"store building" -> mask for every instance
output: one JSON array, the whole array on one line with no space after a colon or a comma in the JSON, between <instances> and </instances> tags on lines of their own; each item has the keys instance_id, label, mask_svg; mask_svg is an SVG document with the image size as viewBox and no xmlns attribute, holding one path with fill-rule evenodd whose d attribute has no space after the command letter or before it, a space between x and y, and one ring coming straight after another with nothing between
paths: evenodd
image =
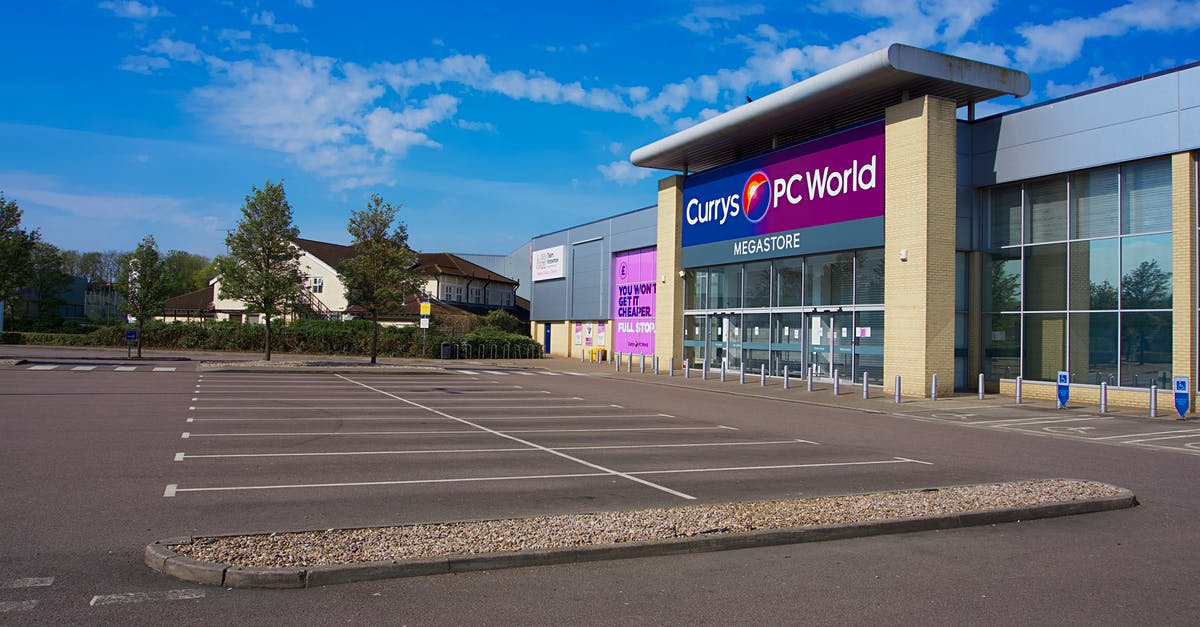
<instances>
[{"instance_id":1,"label":"store building","mask_svg":"<svg viewBox=\"0 0 1200 627\"><path fill-rule=\"evenodd\" d=\"M812 369L819 378L868 379L890 393L899 375L903 395L928 396L935 373L939 392L973 387L980 372L991 390L1011 393L1017 377L1023 377L1025 395L1050 397L1057 371L1069 371L1077 398L1095 397L1100 382L1110 385L1110 402L1145 398L1151 385L1167 390L1173 376L1197 376L1197 205L1196 152L1200 147L1200 63L977 120L974 105L993 98L1028 94L1029 77L1016 70L894 44L645 146L632 153L633 164L677 173L660 179L657 205L533 238L530 248L534 334L554 354L577 356L591 345L709 368L800 374Z\"/></svg>"}]
</instances>

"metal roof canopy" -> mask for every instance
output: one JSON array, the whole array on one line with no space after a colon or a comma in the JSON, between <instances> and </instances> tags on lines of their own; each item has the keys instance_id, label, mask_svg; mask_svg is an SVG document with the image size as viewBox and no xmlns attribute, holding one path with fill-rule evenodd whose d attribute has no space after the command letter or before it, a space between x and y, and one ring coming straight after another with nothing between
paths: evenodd
<instances>
[{"instance_id":1,"label":"metal roof canopy","mask_svg":"<svg viewBox=\"0 0 1200 627\"><path fill-rule=\"evenodd\" d=\"M630 158L633 164L642 167L689 172L705 171L800 141L882 116L886 108L908 99L929 95L955 100L959 107L1004 95L1025 96L1030 90L1030 79L1024 72L900 44L892 45L826 71L633 151Z\"/></svg>"}]
</instances>

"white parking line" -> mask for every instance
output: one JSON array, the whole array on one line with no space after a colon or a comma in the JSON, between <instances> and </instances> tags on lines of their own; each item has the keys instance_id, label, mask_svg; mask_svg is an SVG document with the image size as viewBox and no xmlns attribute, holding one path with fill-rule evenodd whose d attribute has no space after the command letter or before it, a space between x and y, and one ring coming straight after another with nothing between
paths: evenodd
<instances>
[{"instance_id":1,"label":"white parking line","mask_svg":"<svg viewBox=\"0 0 1200 627\"><path fill-rule=\"evenodd\" d=\"M782 465L735 467L663 470L643 471L630 472L629 474L640 475L711 472L732 471L767 470L830 467L855 466L887 464L914 463L924 465L934 465L930 462L922 461L899 457L895 457L891 460L849 462L840 462Z\"/></svg>"},{"instance_id":2,"label":"white parking line","mask_svg":"<svg viewBox=\"0 0 1200 627\"><path fill-rule=\"evenodd\" d=\"M466 375L478 375L479 373L473 371L465 370L459 370L458 373Z\"/></svg>"},{"instance_id":3,"label":"white parking line","mask_svg":"<svg viewBox=\"0 0 1200 627\"><path fill-rule=\"evenodd\" d=\"M1062 418L1053 417L1029 418L1011 420L1002 420L970 422L966 423L973 426L1010 427L1031 426L1048 424L1052 424L1087 421L1111 420L1111 417L1099 416Z\"/></svg>"},{"instance_id":4,"label":"white parking line","mask_svg":"<svg viewBox=\"0 0 1200 627\"><path fill-rule=\"evenodd\" d=\"M427 422L439 417L425 413L420 415L386 416L350 416L346 415L311 417L246 417L224 418L188 418L187 422L192 423L215 422L324 422L332 421L349 422ZM663 414L584 414L578 415L541 416L534 415L524 416L490 416L466 417L474 420L517 420L550 419L607 418L643 418L670 417ZM396 411L403 411L410 408L396 408Z\"/></svg>"},{"instance_id":5,"label":"white parking line","mask_svg":"<svg viewBox=\"0 0 1200 627\"><path fill-rule=\"evenodd\" d=\"M518 371L517 371L513 373L517 375L528 376L538 376L534 373L530 372Z\"/></svg>"},{"instance_id":6,"label":"white parking line","mask_svg":"<svg viewBox=\"0 0 1200 627\"><path fill-rule=\"evenodd\" d=\"M152 601L169 601L205 598L205 592L200 589L182 589L158 592L135 592L94 596L88 604L92 607L116 604L128 604Z\"/></svg>"},{"instance_id":7,"label":"white parking line","mask_svg":"<svg viewBox=\"0 0 1200 627\"><path fill-rule=\"evenodd\" d=\"M97 366L75 366L70 369L73 371L90 371L95 370Z\"/></svg>"},{"instance_id":8,"label":"white parking line","mask_svg":"<svg viewBox=\"0 0 1200 627\"><path fill-rule=\"evenodd\" d=\"M0 589L14 589L38 587L45 587L53 584L55 577L39 577L23 578L5 581L0 581Z\"/></svg>"},{"instance_id":9,"label":"white parking line","mask_svg":"<svg viewBox=\"0 0 1200 627\"><path fill-rule=\"evenodd\" d=\"M174 372L178 369L175 367L154 367L153 370L155 372Z\"/></svg>"},{"instance_id":10,"label":"white parking line","mask_svg":"<svg viewBox=\"0 0 1200 627\"><path fill-rule=\"evenodd\" d=\"M118 366L113 370L120 372L127 372L136 370L136 366Z\"/></svg>"},{"instance_id":11,"label":"white parking line","mask_svg":"<svg viewBox=\"0 0 1200 627\"><path fill-rule=\"evenodd\" d=\"M535 448L484 448L482 449L459 449L364 451L267 453L209 454L187 454L183 452L176 453L173 461L184 461L189 459L260 458L293 457L394 455L449 454L505 453L512 452L542 452ZM799 443L812 443L807 441L792 439L793 440L663 444L631 445L603 445L558 447L554 450L565 451L645 449L658 448L689 448L743 446L792 445Z\"/></svg>"},{"instance_id":12,"label":"white parking line","mask_svg":"<svg viewBox=\"0 0 1200 627\"><path fill-rule=\"evenodd\" d=\"M1162 440L1193 438L1200 437L1200 433L1187 433L1189 434L1184 434L1146 438L1131 440L1125 440L1124 443L1129 444Z\"/></svg>"},{"instance_id":13,"label":"white parking line","mask_svg":"<svg viewBox=\"0 0 1200 627\"><path fill-rule=\"evenodd\" d=\"M561 373L546 371L540 373L549 376L561 376Z\"/></svg>"},{"instance_id":14,"label":"white parking line","mask_svg":"<svg viewBox=\"0 0 1200 627\"><path fill-rule=\"evenodd\" d=\"M28 370L53 370L59 367L57 365L34 365L30 367L29 366Z\"/></svg>"},{"instance_id":15,"label":"white parking line","mask_svg":"<svg viewBox=\"0 0 1200 627\"><path fill-rule=\"evenodd\" d=\"M445 417L462 423L526 445L538 448L546 452L597 470L602 471L614 476L622 477L661 491L689 500L695 500L695 497L679 491L611 469L587 461L537 444L514 436L497 431L462 418L458 418L435 409L426 407L428 409ZM423 406L414 401L390 394L376 389L338 374L338 377L376 391L411 405L421 407Z\"/></svg>"},{"instance_id":16,"label":"white parking line","mask_svg":"<svg viewBox=\"0 0 1200 627\"><path fill-rule=\"evenodd\" d=\"M0 602L0 613L4 613L22 611L28 611L34 609L39 602L36 600L25 600L21 601L10 601Z\"/></svg>"},{"instance_id":17,"label":"white parking line","mask_svg":"<svg viewBox=\"0 0 1200 627\"><path fill-rule=\"evenodd\" d=\"M565 374L575 376L589 376L589 375L585 373L567 372L566 372L562 374Z\"/></svg>"},{"instance_id":18,"label":"white parking line","mask_svg":"<svg viewBox=\"0 0 1200 627\"><path fill-rule=\"evenodd\" d=\"M1200 433L1200 429L1177 429L1177 430L1142 433L1127 434L1089 438L1095 440L1124 439L1122 438L1164 435L1182 434L1191 432L1192 433Z\"/></svg>"},{"instance_id":19,"label":"white parking line","mask_svg":"<svg viewBox=\"0 0 1200 627\"><path fill-rule=\"evenodd\" d=\"M181 435L181 439L212 437L227 437L231 438L252 437L290 437L335 436L416 435L473 435L488 436L493 435L485 431L463 429L459 430L399 431L327 432L262 432L240 433L197 433L185 432ZM641 431L696 431L719 430L738 430L732 427L716 426L712 427L653 427L570 429L523 429L507 430L503 432L524 434L537 433L577 433Z\"/></svg>"}]
</instances>

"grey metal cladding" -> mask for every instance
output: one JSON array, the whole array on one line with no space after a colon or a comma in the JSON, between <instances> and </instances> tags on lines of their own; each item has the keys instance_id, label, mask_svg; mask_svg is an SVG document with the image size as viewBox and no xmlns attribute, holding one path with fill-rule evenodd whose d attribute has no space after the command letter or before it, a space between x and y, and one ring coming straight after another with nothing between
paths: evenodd
<instances>
[{"instance_id":1,"label":"grey metal cladding","mask_svg":"<svg viewBox=\"0 0 1200 627\"><path fill-rule=\"evenodd\" d=\"M606 319L608 315L607 309L604 305L607 301L606 279L605 247L602 238L572 245L570 252L571 266L568 272L571 296L568 319L577 320Z\"/></svg>"},{"instance_id":2,"label":"grey metal cladding","mask_svg":"<svg viewBox=\"0 0 1200 627\"><path fill-rule=\"evenodd\" d=\"M685 247L681 252L681 267L688 268L795 256L860 248L880 247L884 245L884 217L875 217L770 234ZM786 235L790 233L799 236L799 245L785 249L778 249L763 253L736 255L733 250L736 242Z\"/></svg>"},{"instance_id":3,"label":"grey metal cladding","mask_svg":"<svg viewBox=\"0 0 1200 627\"><path fill-rule=\"evenodd\" d=\"M973 127L973 143L977 150L973 160L973 181L976 187L1107 165L1200 148L1200 84L1200 66L1178 71L982 120Z\"/></svg>"}]
</instances>

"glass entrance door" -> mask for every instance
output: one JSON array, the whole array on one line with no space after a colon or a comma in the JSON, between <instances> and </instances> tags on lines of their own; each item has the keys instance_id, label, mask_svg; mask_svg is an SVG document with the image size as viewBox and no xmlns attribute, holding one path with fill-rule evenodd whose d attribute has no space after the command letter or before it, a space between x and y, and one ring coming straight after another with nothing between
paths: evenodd
<instances>
[{"instance_id":1,"label":"glass entrance door","mask_svg":"<svg viewBox=\"0 0 1200 627\"><path fill-rule=\"evenodd\" d=\"M833 315L817 314L813 313L808 316L809 323L807 332L808 336L808 342L807 351L809 359L809 367L813 369L813 376L817 378L833 378L833 357L836 344Z\"/></svg>"}]
</instances>

